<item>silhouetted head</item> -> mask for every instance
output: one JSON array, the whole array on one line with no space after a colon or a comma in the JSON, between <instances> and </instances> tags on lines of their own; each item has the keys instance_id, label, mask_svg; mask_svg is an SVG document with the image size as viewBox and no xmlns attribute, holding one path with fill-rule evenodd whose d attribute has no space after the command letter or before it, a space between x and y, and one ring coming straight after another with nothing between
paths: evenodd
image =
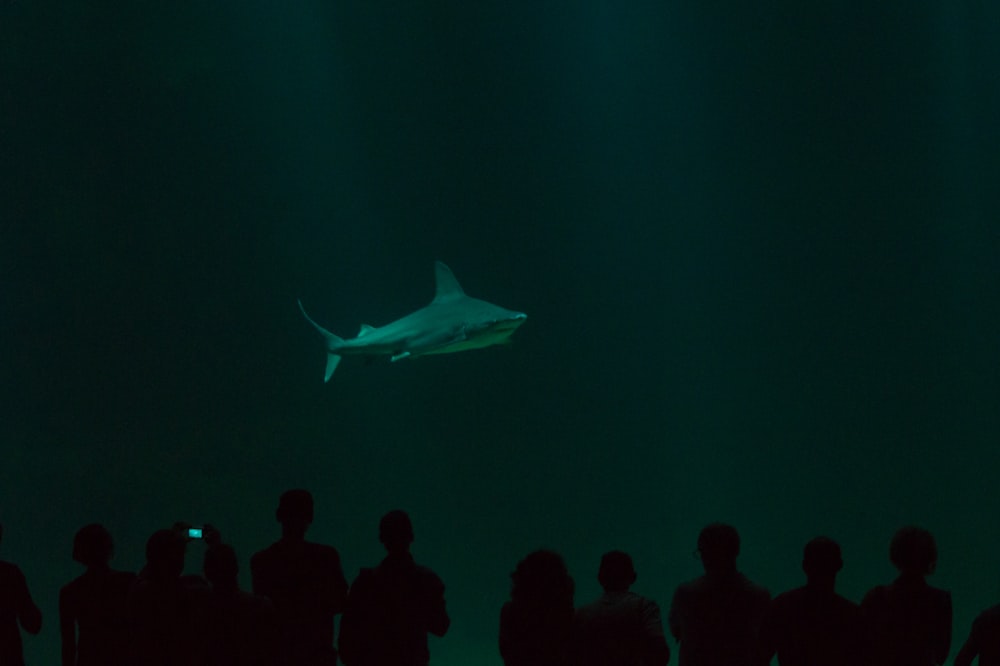
<instances>
[{"instance_id":1,"label":"silhouetted head","mask_svg":"<svg viewBox=\"0 0 1000 666\"><path fill-rule=\"evenodd\" d=\"M802 568L810 581L832 581L842 568L843 564L840 545L832 539L825 537L818 537L809 541L805 546L803 554Z\"/></svg>"},{"instance_id":2,"label":"silhouetted head","mask_svg":"<svg viewBox=\"0 0 1000 666\"><path fill-rule=\"evenodd\" d=\"M113 554L113 539L108 530L100 524L89 524L78 531L74 537L73 550L73 559L78 562L88 567L100 567L107 566Z\"/></svg>"},{"instance_id":3,"label":"silhouetted head","mask_svg":"<svg viewBox=\"0 0 1000 666\"><path fill-rule=\"evenodd\" d=\"M631 556L624 552L615 550L605 553L602 557L598 574L598 579L603 588L607 591L625 591L634 583L637 577Z\"/></svg>"},{"instance_id":4,"label":"silhouetted head","mask_svg":"<svg viewBox=\"0 0 1000 666\"><path fill-rule=\"evenodd\" d=\"M513 603L526 606L547 608L573 606L574 583L563 559L558 553L548 550L538 550L531 553L518 563L517 567L511 575L512 581L511 598Z\"/></svg>"},{"instance_id":5,"label":"silhouetted head","mask_svg":"<svg viewBox=\"0 0 1000 666\"><path fill-rule=\"evenodd\" d=\"M938 557L936 543L932 535L928 530L914 526L906 526L897 531L890 544L890 560L902 574L925 576L931 574L935 570Z\"/></svg>"},{"instance_id":6,"label":"silhouetted head","mask_svg":"<svg viewBox=\"0 0 1000 666\"><path fill-rule=\"evenodd\" d=\"M303 536L313 520L313 498L309 490L299 489L293 489L285 492L281 495L275 515L277 520L283 527L284 532L290 536Z\"/></svg>"},{"instance_id":7,"label":"silhouetted head","mask_svg":"<svg viewBox=\"0 0 1000 666\"><path fill-rule=\"evenodd\" d=\"M147 572L151 578L164 579L179 578L183 572L186 543L184 537L172 530L157 530L148 540L146 546Z\"/></svg>"},{"instance_id":8,"label":"silhouetted head","mask_svg":"<svg viewBox=\"0 0 1000 666\"><path fill-rule=\"evenodd\" d=\"M707 573L725 572L736 568L736 561L740 548L740 540L737 530L731 525L720 523L712 523L703 528L699 535L697 545L699 554Z\"/></svg>"},{"instance_id":9,"label":"silhouetted head","mask_svg":"<svg viewBox=\"0 0 1000 666\"><path fill-rule=\"evenodd\" d=\"M205 576L213 587L226 588L232 588L237 586L238 574L239 569L237 557L234 548L227 544L217 544L207 549L204 556L203 571Z\"/></svg>"},{"instance_id":10,"label":"silhouetted head","mask_svg":"<svg viewBox=\"0 0 1000 666\"><path fill-rule=\"evenodd\" d=\"M414 539L412 524L407 513L401 510L394 510L385 514L381 519L379 525L379 539L389 553L398 553L408 551Z\"/></svg>"}]
</instances>

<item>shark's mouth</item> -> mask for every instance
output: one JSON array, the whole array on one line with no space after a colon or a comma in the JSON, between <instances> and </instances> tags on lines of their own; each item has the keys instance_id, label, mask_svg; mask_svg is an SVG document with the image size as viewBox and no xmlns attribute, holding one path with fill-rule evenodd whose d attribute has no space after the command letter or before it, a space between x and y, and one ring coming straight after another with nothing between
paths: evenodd
<instances>
[{"instance_id":1,"label":"shark's mouth","mask_svg":"<svg viewBox=\"0 0 1000 666\"><path fill-rule=\"evenodd\" d=\"M484 330L489 332L496 333L512 332L518 328L523 322L523 320L511 320L513 321L498 323Z\"/></svg>"}]
</instances>

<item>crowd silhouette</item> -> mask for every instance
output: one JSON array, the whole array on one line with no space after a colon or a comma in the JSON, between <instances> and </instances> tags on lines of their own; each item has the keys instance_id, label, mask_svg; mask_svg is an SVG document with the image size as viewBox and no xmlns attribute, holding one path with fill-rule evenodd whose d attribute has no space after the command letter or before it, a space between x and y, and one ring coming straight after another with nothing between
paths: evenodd
<instances>
[{"instance_id":1,"label":"crowd silhouette","mask_svg":"<svg viewBox=\"0 0 1000 666\"><path fill-rule=\"evenodd\" d=\"M275 516L281 527L280 539L251 557L252 592L239 589L237 553L211 525L198 530L182 524L152 533L146 544L146 563L138 574L112 570L113 536L100 524L85 525L73 539L73 559L85 567L84 573L63 587L58 598L62 666L336 666L425 666L431 662L427 634L444 637L450 624L442 578L413 559L414 529L406 511L386 512L379 524L379 538L387 554L375 567L364 568L348 586L337 549L305 540L315 513L310 492L296 488L281 495ZM733 526L714 522L700 531L695 552L705 574L676 587L665 623L677 644L677 662L682 666L767 666L776 657L780 666L933 666L945 663L953 640L951 593L930 586L925 579L937 568L937 548L932 534L910 525L895 532L888 553L900 575L887 584L874 586L858 605L836 593L836 578L844 563L839 544L824 536L805 543L802 561L805 585L774 596L739 571L740 536ZM527 553L511 574L510 598L499 610L498 650L505 666L665 666L672 657L658 603L630 590L638 577L630 554L615 550L603 554L596 575L604 593L589 603L574 605L574 582L561 555L548 549ZM19 567L0 560L0 666L23 666L21 631L38 635L43 619ZM1000 604L979 614L954 661L955 666L1000 666ZM193 537L206 540L202 575L183 575L187 545ZM335 636L335 617L340 615L340 632Z\"/></svg>"}]
</instances>

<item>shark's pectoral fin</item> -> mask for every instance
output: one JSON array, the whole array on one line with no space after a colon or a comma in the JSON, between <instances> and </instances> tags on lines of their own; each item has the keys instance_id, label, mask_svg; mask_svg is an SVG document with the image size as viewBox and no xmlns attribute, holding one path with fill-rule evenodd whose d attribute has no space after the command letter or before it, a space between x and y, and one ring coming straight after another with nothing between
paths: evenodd
<instances>
[{"instance_id":1,"label":"shark's pectoral fin","mask_svg":"<svg viewBox=\"0 0 1000 666\"><path fill-rule=\"evenodd\" d=\"M396 354L392 355L390 361L395 362L404 359L411 356L411 352L406 351Z\"/></svg>"}]
</instances>

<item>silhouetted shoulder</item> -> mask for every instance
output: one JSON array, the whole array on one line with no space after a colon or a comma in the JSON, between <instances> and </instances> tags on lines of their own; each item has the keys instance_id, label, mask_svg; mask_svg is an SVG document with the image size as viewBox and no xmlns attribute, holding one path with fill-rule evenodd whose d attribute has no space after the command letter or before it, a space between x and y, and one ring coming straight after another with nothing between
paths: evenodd
<instances>
[{"instance_id":1,"label":"silhouetted shoulder","mask_svg":"<svg viewBox=\"0 0 1000 666\"><path fill-rule=\"evenodd\" d=\"M337 549L332 546L316 543L306 542L308 557L319 563L325 563L331 565L335 565L339 566L341 558Z\"/></svg>"},{"instance_id":2,"label":"silhouetted shoulder","mask_svg":"<svg viewBox=\"0 0 1000 666\"><path fill-rule=\"evenodd\" d=\"M21 592L21 588L26 591L27 587L25 578L21 570L17 565L4 561L0 561L0 590L3 590L5 599L8 594Z\"/></svg>"},{"instance_id":3,"label":"silhouetted shoulder","mask_svg":"<svg viewBox=\"0 0 1000 666\"><path fill-rule=\"evenodd\" d=\"M315 576L325 574L335 579L335 584L344 588L342 592L346 593L346 582L343 577L339 552L332 546L304 541L292 542L281 540L251 556L251 569L255 593L271 596L275 591L272 586L277 586L288 591L288 586L299 587L298 583L310 580L315 583Z\"/></svg>"},{"instance_id":4,"label":"silhouetted shoulder","mask_svg":"<svg viewBox=\"0 0 1000 666\"><path fill-rule=\"evenodd\" d=\"M774 613L787 612L792 612L810 603L811 599L815 597L806 587L800 587L777 595L772 601L770 612ZM846 613L860 613L859 605L837 594L827 597L822 597L823 604L834 610Z\"/></svg>"},{"instance_id":5,"label":"silhouetted shoulder","mask_svg":"<svg viewBox=\"0 0 1000 666\"><path fill-rule=\"evenodd\" d=\"M580 666L607 666L611 664L626 666L635 666L639 664L660 665L668 663L670 655L669 647L665 641L659 607L656 602L627 590L606 591L597 601L579 607L575 613L570 645L570 663Z\"/></svg>"},{"instance_id":6,"label":"silhouetted shoulder","mask_svg":"<svg viewBox=\"0 0 1000 666\"><path fill-rule=\"evenodd\" d=\"M699 577L694 579L680 583L675 590L675 596L679 596L683 597L692 594L696 594L705 587L706 582L704 577Z\"/></svg>"},{"instance_id":7,"label":"silhouetted shoulder","mask_svg":"<svg viewBox=\"0 0 1000 666\"><path fill-rule=\"evenodd\" d=\"M834 593L819 592L804 586L778 595L771 603L760 631L760 642L765 658L777 651L781 664L853 664L862 663L866 638L859 605Z\"/></svg>"},{"instance_id":8,"label":"silhouetted shoulder","mask_svg":"<svg viewBox=\"0 0 1000 666\"><path fill-rule=\"evenodd\" d=\"M252 569L256 569L270 565L281 558L283 553L286 549L281 541L274 543L262 550L257 552L252 555L250 561Z\"/></svg>"},{"instance_id":9,"label":"silhouetted shoulder","mask_svg":"<svg viewBox=\"0 0 1000 666\"><path fill-rule=\"evenodd\" d=\"M65 613L69 613L84 626L92 619L90 613L95 614L98 621L102 620L109 611L108 605L119 606L123 609L125 601L136 580L135 573L111 570L101 575L96 575L89 572L78 577L60 589L60 609Z\"/></svg>"},{"instance_id":10,"label":"silhouetted shoulder","mask_svg":"<svg viewBox=\"0 0 1000 666\"><path fill-rule=\"evenodd\" d=\"M1000 604L981 613L974 621L968 639L959 656L955 659L955 664L968 664L978 654L980 666L1000 666Z\"/></svg>"},{"instance_id":11,"label":"silhouetted shoulder","mask_svg":"<svg viewBox=\"0 0 1000 666\"><path fill-rule=\"evenodd\" d=\"M576 621L586 621L605 614L610 610L625 615L644 617L654 613L659 613L659 607L656 602L632 592L624 592L613 596L607 595L593 602L580 606L575 613Z\"/></svg>"},{"instance_id":12,"label":"silhouetted shoulder","mask_svg":"<svg viewBox=\"0 0 1000 666\"><path fill-rule=\"evenodd\" d=\"M770 592L764 587L752 581L740 572L724 578L713 579L707 576L700 576L694 579L680 584L676 589L677 593L683 594L701 594L710 593L722 588L739 590L754 598L763 598L770 599Z\"/></svg>"},{"instance_id":13,"label":"silhouetted shoulder","mask_svg":"<svg viewBox=\"0 0 1000 666\"><path fill-rule=\"evenodd\" d=\"M5 623L9 621L16 631L16 619L19 611L27 605L32 603L26 580L20 568L16 565L8 562L0 561L0 619Z\"/></svg>"},{"instance_id":14,"label":"silhouetted shoulder","mask_svg":"<svg viewBox=\"0 0 1000 666\"><path fill-rule=\"evenodd\" d=\"M574 617L572 608L564 609L527 609L509 600L501 607L499 638L499 650L506 666L528 666L538 664L561 664L565 658L573 626Z\"/></svg>"},{"instance_id":15,"label":"silhouetted shoulder","mask_svg":"<svg viewBox=\"0 0 1000 666\"><path fill-rule=\"evenodd\" d=\"M863 597L860 606L867 612L875 610L886 603L888 592L888 586L884 585L878 585L869 590Z\"/></svg>"},{"instance_id":16,"label":"silhouetted shoulder","mask_svg":"<svg viewBox=\"0 0 1000 666\"><path fill-rule=\"evenodd\" d=\"M740 572L730 577L714 579L707 576L703 576L679 585L676 589L675 598L679 597L683 599L690 597L698 597L706 595L717 595L724 590L726 594L733 591L742 597L756 603L765 604L769 602L771 597L770 592L764 587L755 583Z\"/></svg>"},{"instance_id":17,"label":"silhouetted shoulder","mask_svg":"<svg viewBox=\"0 0 1000 666\"><path fill-rule=\"evenodd\" d=\"M41 616L31 597L25 576L18 566L8 562L0 561L0 622L5 623L10 622L16 632L16 623L19 618L26 631L30 633L38 633L41 625Z\"/></svg>"},{"instance_id":18,"label":"silhouetted shoulder","mask_svg":"<svg viewBox=\"0 0 1000 666\"><path fill-rule=\"evenodd\" d=\"M861 605L863 614L872 632L873 643L877 658L887 662L921 664L942 664L950 648L951 639L952 607L951 596L948 591L929 586L922 577L901 576L890 584L875 587L866 594Z\"/></svg>"},{"instance_id":19,"label":"silhouetted shoulder","mask_svg":"<svg viewBox=\"0 0 1000 666\"><path fill-rule=\"evenodd\" d=\"M422 565L416 565L416 575L421 581L425 591L438 594L443 594L445 586L442 579L430 568Z\"/></svg>"},{"instance_id":20,"label":"silhouetted shoulder","mask_svg":"<svg viewBox=\"0 0 1000 666\"><path fill-rule=\"evenodd\" d=\"M859 612L859 605L837 594L820 596L810 591L807 587L803 586L785 592L775 596L771 602L770 612L794 612L794 609L802 607L814 599L821 599L823 604L835 609L843 609L849 612Z\"/></svg>"},{"instance_id":21,"label":"silhouetted shoulder","mask_svg":"<svg viewBox=\"0 0 1000 666\"><path fill-rule=\"evenodd\" d=\"M33 605L25 578L19 567L11 563L0 561L0 664L23 664L21 636L18 626L19 619L23 627L31 633L38 633L41 627L41 615ZM27 618L28 624L24 624Z\"/></svg>"},{"instance_id":22,"label":"silhouetted shoulder","mask_svg":"<svg viewBox=\"0 0 1000 666\"><path fill-rule=\"evenodd\" d=\"M951 592L943 589L928 586L932 597L941 607L946 606L950 608L952 603Z\"/></svg>"},{"instance_id":23,"label":"silhouetted shoulder","mask_svg":"<svg viewBox=\"0 0 1000 666\"><path fill-rule=\"evenodd\" d=\"M890 605L901 611L914 613L920 610L924 612L936 610L942 611L951 609L951 595L949 591L927 585L924 581L912 582L900 579L889 585L880 585L873 588L862 598L861 607L867 611L884 611ZM919 608L913 607L910 602L915 602L919 604Z\"/></svg>"},{"instance_id":24,"label":"silhouetted shoulder","mask_svg":"<svg viewBox=\"0 0 1000 666\"><path fill-rule=\"evenodd\" d=\"M744 576L743 577L743 588L747 591L749 595L759 601L762 600L766 602L771 599L770 591L765 587L753 582Z\"/></svg>"},{"instance_id":25,"label":"silhouetted shoulder","mask_svg":"<svg viewBox=\"0 0 1000 666\"><path fill-rule=\"evenodd\" d=\"M679 586L675 592L668 618L671 632L680 644L680 662L691 664L746 664L751 662L756 644L758 631L770 601L770 594L767 589L754 583L741 573L735 572L712 576L704 576Z\"/></svg>"},{"instance_id":26,"label":"silhouetted shoulder","mask_svg":"<svg viewBox=\"0 0 1000 666\"><path fill-rule=\"evenodd\" d=\"M995 643L1000 643L1000 605L996 605L978 615L973 623L973 633L977 634L980 638L991 637Z\"/></svg>"},{"instance_id":27,"label":"silhouetted shoulder","mask_svg":"<svg viewBox=\"0 0 1000 666\"><path fill-rule=\"evenodd\" d=\"M98 587L104 596L118 596L125 597L136 580L136 575L131 572L117 571L113 570L100 577L86 574L79 576L61 589L61 594L70 598L80 594L85 594Z\"/></svg>"},{"instance_id":28,"label":"silhouetted shoulder","mask_svg":"<svg viewBox=\"0 0 1000 666\"><path fill-rule=\"evenodd\" d=\"M278 541L251 556L251 568L266 567L270 565L282 565L293 559L307 561L311 564L340 564L340 555L336 548L328 545L305 541L301 542L294 542Z\"/></svg>"},{"instance_id":29,"label":"silhouetted shoulder","mask_svg":"<svg viewBox=\"0 0 1000 666\"><path fill-rule=\"evenodd\" d=\"M774 597L771 603L770 612L773 613L795 607L805 595L805 588L802 587L789 590Z\"/></svg>"}]
</instances>

